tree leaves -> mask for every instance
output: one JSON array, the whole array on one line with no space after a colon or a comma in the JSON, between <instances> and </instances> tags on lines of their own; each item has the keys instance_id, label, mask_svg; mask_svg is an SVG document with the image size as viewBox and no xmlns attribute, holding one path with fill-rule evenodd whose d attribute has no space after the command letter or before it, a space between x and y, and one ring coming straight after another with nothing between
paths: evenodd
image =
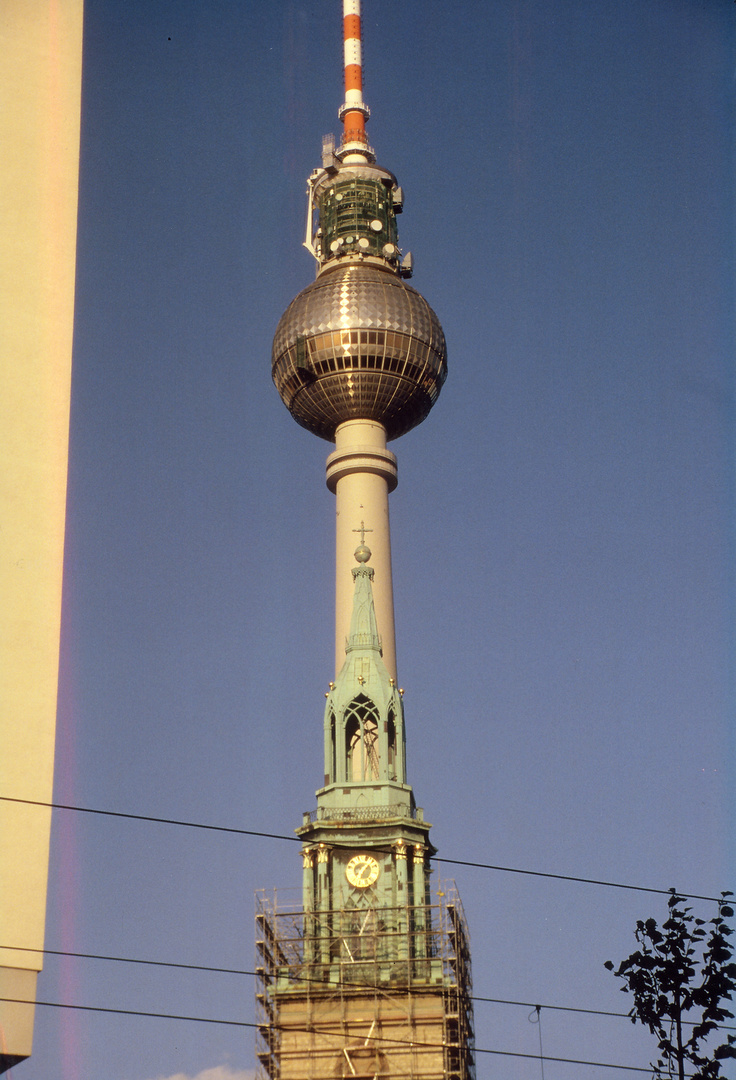
<instances>
[{"instance_id":1,"label":"tree leaves","mask_svg":"<svg viewBox=\"0 0 736 1080\"><path fill-rule=\"evenodd\" d=\"M652 1067L657 1078L685 1077L685 1065L695 1066L697 1071L689 1074L692 1080L717 1080L721 1075L721 1061L736 1057L736 1037L729 1035L720 1046L708 1049L704 1044L724 1020L734 1017L724 1005L736 988L736 963L731 962L733 951L728 938L734 933L724 920L733 917L733 909L726 899L732 893L722 892L716 917L709 922L695 917L683 898L672 888L668 902L668 916L660 930L654 918L636 921L635 937L640 948L614 968L612 960L603 965L623 981L622 992L633 994L634 1004L629 1013L633 1023L642 1023L657 1037L660 1056Z\"/></svg>"}]
</instances>

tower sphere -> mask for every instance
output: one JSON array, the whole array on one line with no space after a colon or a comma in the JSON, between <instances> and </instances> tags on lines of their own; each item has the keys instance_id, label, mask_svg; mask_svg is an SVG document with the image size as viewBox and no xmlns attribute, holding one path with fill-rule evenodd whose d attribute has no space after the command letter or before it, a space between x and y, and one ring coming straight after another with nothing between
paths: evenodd
<instances>
[{"instance_id":1,"label":"tower sphere","mask_svg":"<svg viewBox=\"0 0 736 1080\"><path fill-rule=\"evenodd\" d=\"M292 301L279 322L273 343L271 375L286 406L299 424L327 440L334 440L336 427L347 420L361 419L378 421L385 427L388 439L397 438L421 422L429 413L447 376L446 343L438 318L424 298L387 265L342 258L326 266L317 278Z\"/></svg>"}]
</instances>

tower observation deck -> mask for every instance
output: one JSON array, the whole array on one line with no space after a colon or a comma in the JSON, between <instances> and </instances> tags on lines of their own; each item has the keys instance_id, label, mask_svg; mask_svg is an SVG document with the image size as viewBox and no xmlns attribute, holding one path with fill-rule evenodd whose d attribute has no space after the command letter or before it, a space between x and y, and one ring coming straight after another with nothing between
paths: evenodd
<instances>
[{"instance_id":1,"label":"tower observation deck","mask_svg":"<svg viewBox=\"0 0 736 1080\"><path fill-rule=\"evenodd\" d=\"M302 841L302 889L297 898L284 893L257 896L258 1054L261 1080L326 1080L335 1077L410 1077L428 1080L472 1080L474 1072L469 934L455 883L430 883L431 831L407 781L405 715L396 667L388 496L397 484L397 461L387 444L426 419L447 376L445 338L438 318L425 299L405 282L412 272L411 257L399 248L396 220L404 197L393 174L377 165L364 128L370 112L362 99L360 0L343 0L346 99L338 114L345 128L338 149L330 137L323 141L322 165L309 176L306 245L316 260L317 276L289 306L277 326L272 353L272 377L287 408L300 425L336 445L327 460L327 485L336 496L336 671L327 691L323 725L324 777L315 810L306 813L297 832Z\"/></svg>"}]
</instances>

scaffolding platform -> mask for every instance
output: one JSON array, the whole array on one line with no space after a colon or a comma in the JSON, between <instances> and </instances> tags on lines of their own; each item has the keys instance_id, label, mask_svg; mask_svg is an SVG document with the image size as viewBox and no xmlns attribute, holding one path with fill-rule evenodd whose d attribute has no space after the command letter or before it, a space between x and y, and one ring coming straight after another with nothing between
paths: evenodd
<instances>
[{"instance_id":1,"label":"scaffolding platform","mask_svg":"<svg viewBox=\"0 0 736 1080\"><path fill-rule=\"evenodd\" d=\"M472 985L468 928L454 881L440 885L437 904L388 908L367 903L337 910L303 910L300 893L290 902L290 893L256 894L257 1048L258 1080L329 1080L338 1077L371 1080L414 1078L424 1080L474 1080Z\"/></svg>"}]
</instances>

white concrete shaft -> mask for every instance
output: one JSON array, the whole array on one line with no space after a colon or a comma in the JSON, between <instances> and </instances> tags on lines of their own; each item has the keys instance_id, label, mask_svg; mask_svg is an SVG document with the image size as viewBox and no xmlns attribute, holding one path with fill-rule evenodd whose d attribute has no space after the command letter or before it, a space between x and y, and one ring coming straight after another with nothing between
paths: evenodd
<instances>
[{"instance_id":1,"label":"white concrete shaft","mask_svg":"<svg viewBox=\"0 0 736 1080\"><path fill-rule=\"evenodd\" d=\"M0 423L2 438L0 564L0 670L2 674L2 708L0 712L0 793L20 802L0 801L0 1073L31 1054L37 970L42 969L53 780L64 544L76 253L83 14L83 0L2 0L0 7L0 144L5 149L0 162Z\"/></svg>"},{"instance_id":2,"label":"white concrete shaft","mask_svg":"<svg viewBox=\"0 0 736 1080\"><path fill-rule=\"evenodd\" d=\"M336 496L336 674L341 669L345 658L345 643L350 629L353 595L353 579L351 570L355 565L354 552L360 541L361 522L366 530L365 541L372 553L369 565L374 568L373 592L378 630L382 640L383 658L390 675L397 679L388 495L397 485L396 457L386 449L386 432L382 425L374 421L352 420L340 425L336 432L336 450L327 458L327 484Z\"/></svg>"}]
</instances>

